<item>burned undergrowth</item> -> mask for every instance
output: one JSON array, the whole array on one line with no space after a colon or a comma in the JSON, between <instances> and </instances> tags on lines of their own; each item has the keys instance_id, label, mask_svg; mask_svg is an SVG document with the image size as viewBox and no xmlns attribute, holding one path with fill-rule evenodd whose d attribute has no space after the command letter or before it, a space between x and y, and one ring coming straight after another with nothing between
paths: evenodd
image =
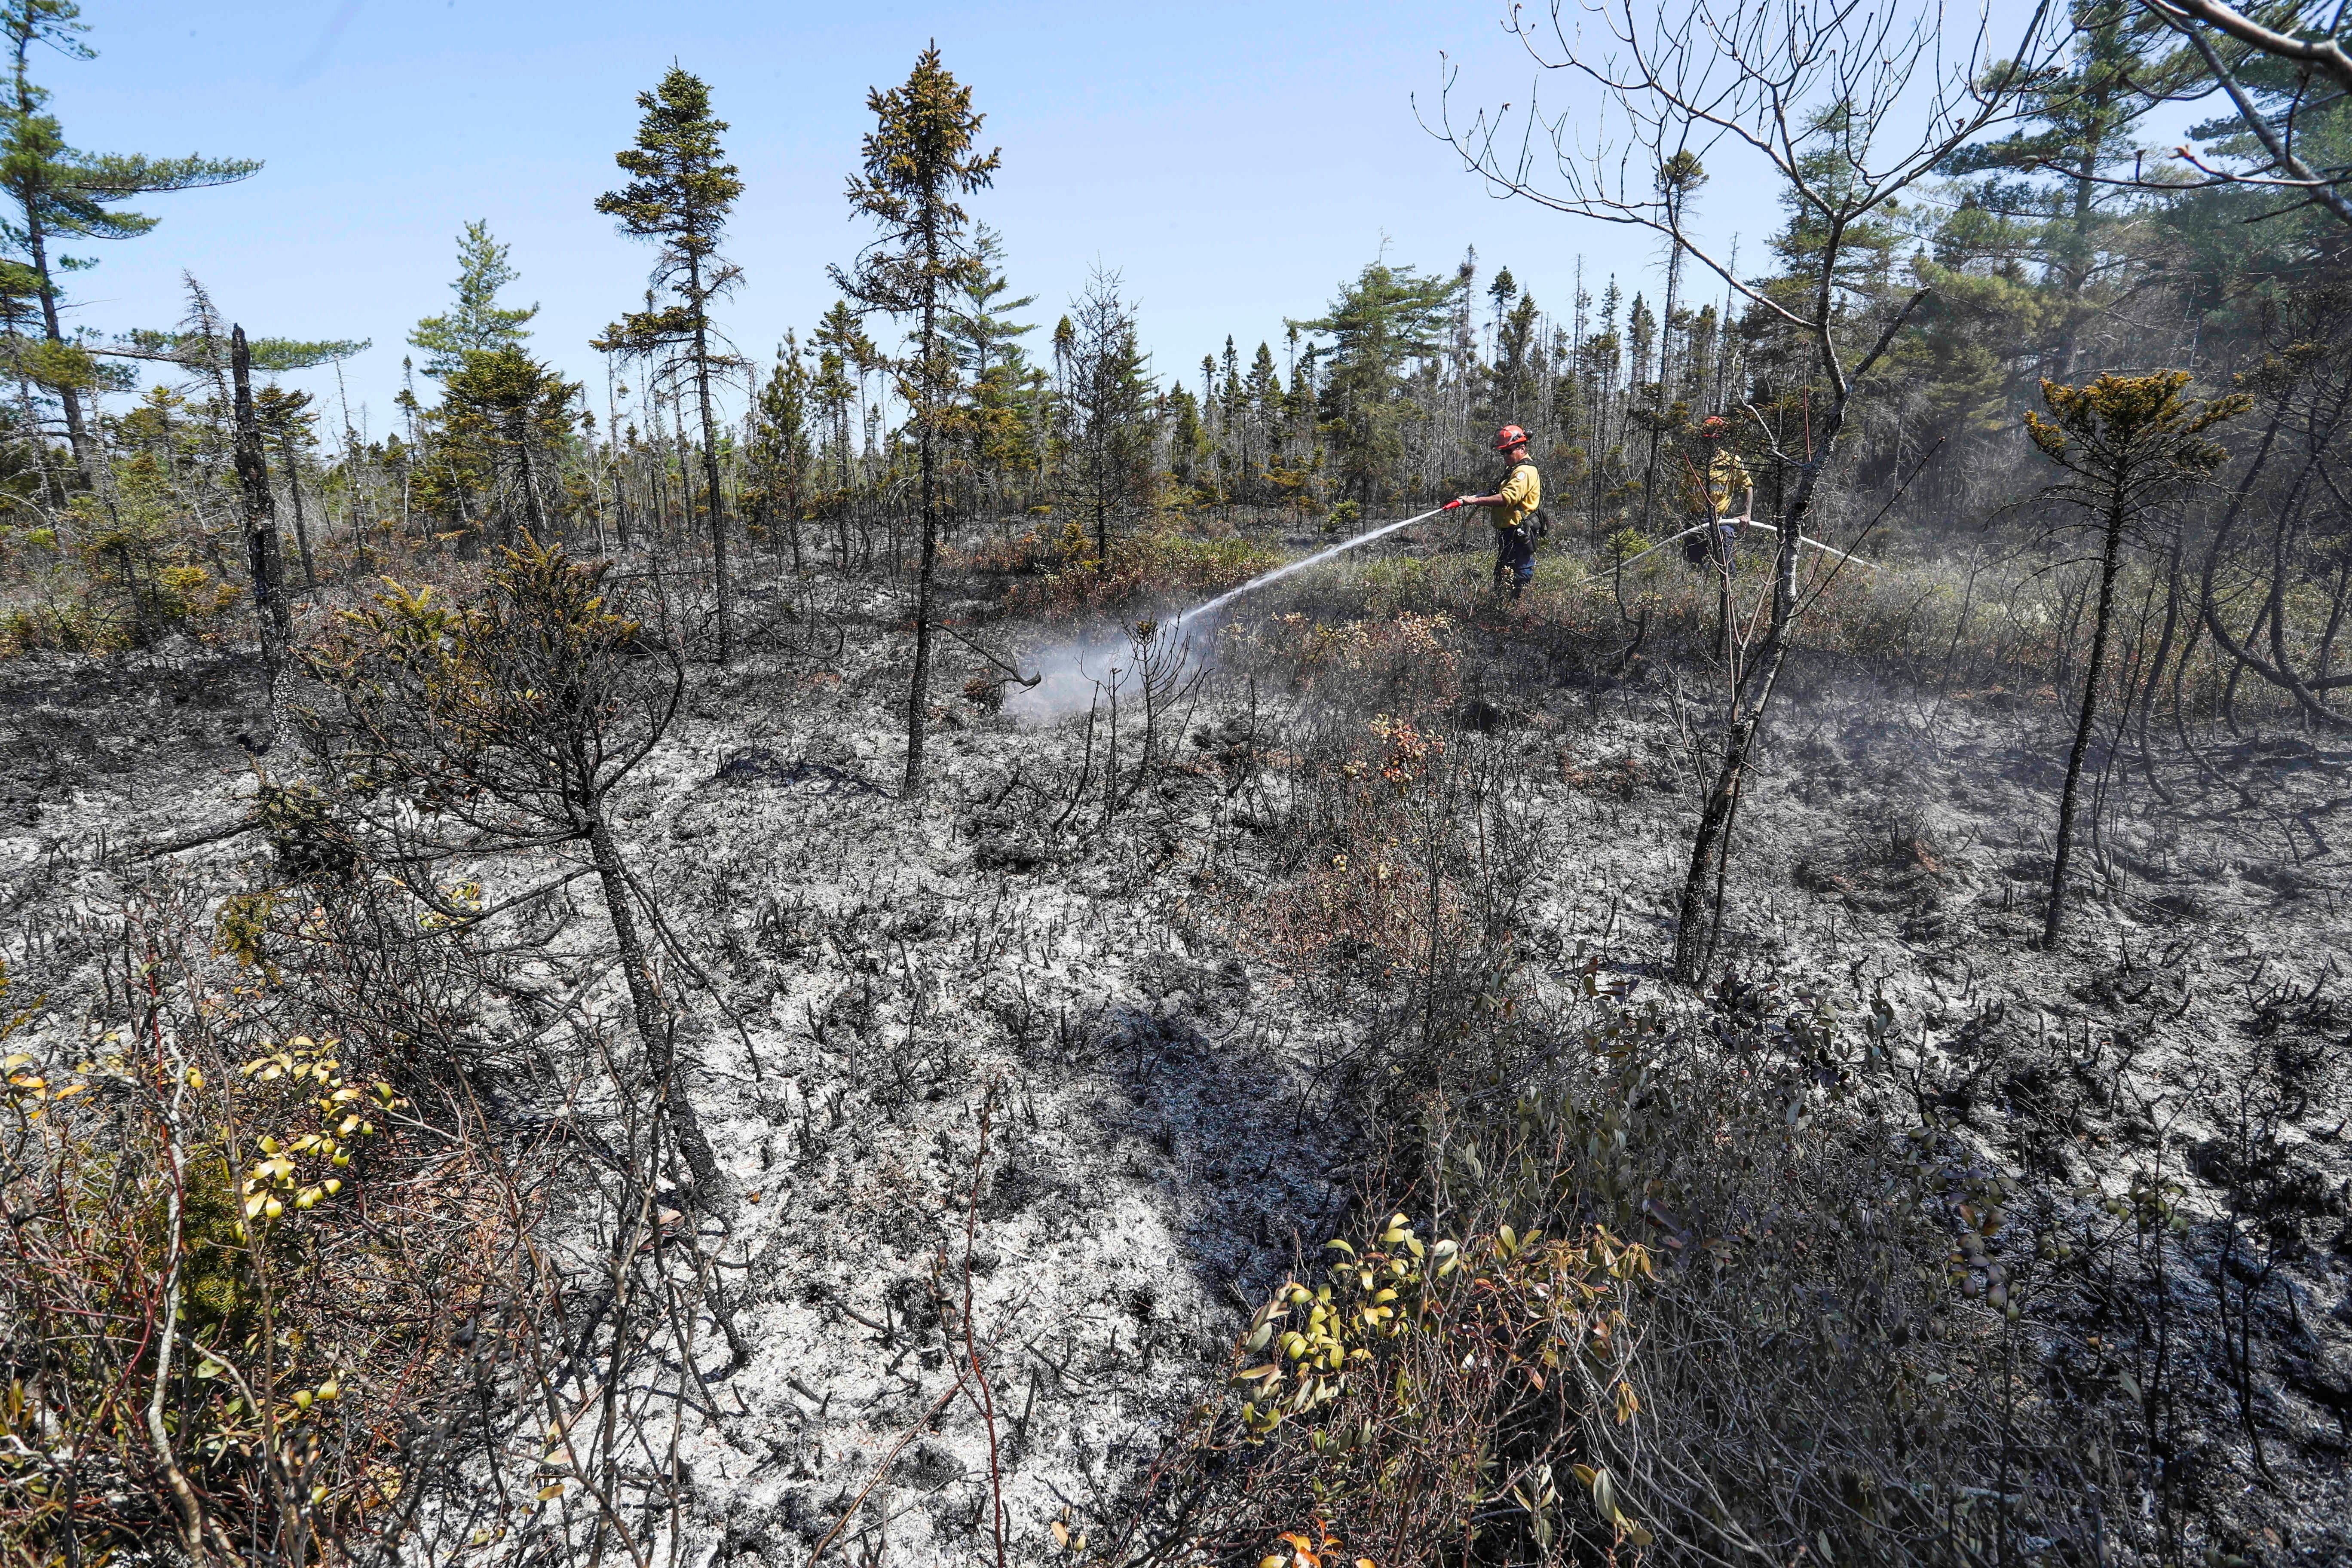
<instances>
[{"instance_id":1,"label":"burned undergrowth","mask_svg":"<svg viewBox=\"0 0 2352 1568\"><path fill-rule=\"evenodd\" d=\"M274 749L258 765L204 710L174 706L129 769L26 775L38 805L11 890L14 1074L91 1087L23 1123L15 1225L26 1260L94 1246L105 1150L181 1142L190 1168L259 1169L316 1131L202 1131L221 1120L207 1097L286 1051L397 1105L348 1163L310 1172L294 1152L280 1223L299 1244L229 1239L229 1271L289 1312L343 1326L187 1342L175 1367L122 1351L19 1368L29 1398L112 1446L104 1486L149 1500L102 1521L65 1504L86 1542L187 1528L162 1448L117 1389L165 1386L206 1551L327 1556L407 1542L436 1561L672 1540L717 1560L1256 1560L1289 1534L1382 1563L1620 1558L2317 1562L2340 1549L2347 1240L2336 892L2325 857L2283 850L2331 763L2265 775L2219 753L2115 768L2068 943L2043 949L2033 890L2051 706L1874 667L1867 639L1819 647L1762 752L1722 913L1718 976L1697 993L1663 980L1688 803L1703 781L1703 600L1677 611L1671 578L1627 658L1625 619L1591 593L1511 609L1466 592L1466 563L1407 552L1229 622L1181 701L1034 724L971 696L935 710L935 764L946 787L919 810L894 795L887 663L904 628L846 591L751 599L756 663L724 676L692 662L644 754L600 795L660 1028L648 1047L593 857L576 836L497 835L485 801L438 810L386 762L331 770ZM132 1345L170 1303L153 1285L91 1308L13 1271L11 1310L111 1313ZM1051 648L1060 631L972 603L972 679ZM101 1484L53 1467L10 1471L10 1530L55 1547L60 1489ZM714 1181L679 1147L681 1096L709 1144ZM593 655L658 675L658 637ZM309 698L318 757L351 731Z\"/></svg>"}]
</instances>

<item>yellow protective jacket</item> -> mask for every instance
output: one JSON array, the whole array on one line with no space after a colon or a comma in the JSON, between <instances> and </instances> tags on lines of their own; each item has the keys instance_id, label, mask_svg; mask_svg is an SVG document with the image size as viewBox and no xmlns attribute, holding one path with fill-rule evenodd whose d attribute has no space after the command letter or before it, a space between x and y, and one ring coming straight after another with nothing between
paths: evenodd
<instances>
[{"instance_id":1,"label":"yellow protective jacket","mask_svg":"<svg viewBox=\"0 0 2352 1568\"><path fill-rule=\"evenodd\" d=\"M1727 516L1735 504L1752 486L1752 479L1748 469L1736 454L1727 450L1717 450L1709 463L1706 475L1706 501L1716 516Z\"/></svg>"},{"instance_id":2,"label":"yellow protective jacket","mask_svg":"<svg viewBox=\"0 0 2352 1568\"><path fill-rule=\"evenodd\" d=\"M1517 464L1497 491L1504 504L1491 509L1493 525L1500 531L1521 528L1541 505L1541 482L1538 469L1531 461Z\"/></svg>"}]
</instances>

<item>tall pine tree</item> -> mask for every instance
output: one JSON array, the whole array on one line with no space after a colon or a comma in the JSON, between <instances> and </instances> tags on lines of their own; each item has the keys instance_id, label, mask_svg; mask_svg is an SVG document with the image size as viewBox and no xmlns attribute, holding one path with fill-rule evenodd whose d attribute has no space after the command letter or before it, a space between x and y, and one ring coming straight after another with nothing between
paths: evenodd
<instances>
[{"instance_id":1,"label":"tall pine tree","mask_svg":"<svg viewBox=\"0 0 2352 1568\"><path fill-rule=\"evenodd\" d=\"M463 366L467 354L520 346L528 337L527 324L538 314L539 306L508 307L499 304L499 292L520 277L508 261L509 247L496 242L485 219L467 224L458 241L459 275L452 286L454 300L449 311L420 320L407 341L425 356L418 368L435 378L447 378Z\"/></svg>"},{"instance_id":2,"label":"tall pine tree","mask_svg":"<svg viewBox=\"0 0 2352 1568\"><path fill-rule=\"evenodd\" d=\"M1408 361L1440 353L1461 281L1456 278L1435 278L1376 260L1346 287L1325 317L1298 324L1304 331L1328 335L1334 344L1331 368L1321 395L1324 426L1339 460L1345 489L1367 509L1402 479L1405 426L1426 415L1405 393L1403 373Z\"/></svg>"},{"instance_id":3,"label":"tall pine tree","mask_svg":"<svg viewBox=\"0 0 2352 1568\"><path fill-rule=\"evenodd\" d=\"M618 219L624 234L654 241L659 247L651 285L669 298L611 324L593 347L646 356L666 378L688 377L694 388L702 437L701 466L712 541L719 664L731 663L734 643L725 505L720 481L712 374L737 363L721 352L710 313L711 302L730 293L741 281L741 269L718 254L728 217L743 187L735 166L725 162L719 136L728 124L712 117L709 88L698 78L674 65L655 89L636 97L643 116L635 145L617 153L614 162L632 178L622 189L598 197L595 210Z\"/></svg>"},{"instance_id":4,"label":"tall pine tree","mask_svg":"<svg viewBox=\"0 0 2352 1568\"><path fill-rule=\"evenodd\" d=\"M945 69L935 44L924 51L902 88L870 90L867 104L878 122L862 143L862 172L851 178L846 195L854 210L876 222L881 233L851 269L832 268L835 285L867 311L879 311L912 324L913 339L894 364L900 392L911 411L919 447L921 537L904 793L911 798L923 792L924 729L930 672L931 619L938 531L938 485L941 442L960 391L954 344L946 331L955 300L988 275L987 260L968 234L969 216L954 198L988 187L1001 161L995 150L981 154L974 145L983 117L971 111L971 92Z\"/></svg>"}]
</instances>

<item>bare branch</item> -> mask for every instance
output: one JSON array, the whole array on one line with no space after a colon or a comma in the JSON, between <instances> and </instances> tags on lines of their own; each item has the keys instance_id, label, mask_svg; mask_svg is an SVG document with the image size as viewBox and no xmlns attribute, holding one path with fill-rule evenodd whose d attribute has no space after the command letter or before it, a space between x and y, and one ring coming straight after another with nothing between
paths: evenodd
<instances>
[{"instance_id":1,"label":"bare branch","mask_svg":"<svg viewBox=\"0 0 2352 1568\"><path fill-rule=\"evenodd\" d=\"M2273 163L2289 173L2295 186L2309 190L2313 200L2325 206L2342 222L2352 223L2352 205L2336 187L2336 182L2319 176L2300 160L2267 117L2258 110L2203 32L2180 21L2167 0L2143 0L2147 7L2189 38L2211 74L2229 97L2242 123L2259 139ZM2208 166L2182 147L2176 155L2200 171L2236 184L2284 184L2287 182L2239 177ZM2256 32L2266 32L2210 0L2181 0L2184 8L2221 13ZM2331 43L2326 46L2339 62L2346 60L2342 50ZM2352 60L2345 62L2347 70L2352 72Z\"/></svg>"},{"instance_id":2,"label":"bare branch","mask_svg":"<svg viewBox=\"0 0 2352 1568\"><path fill-rule=\"evenodd\" d=\"M2185 25L2189 18L2202 22L2263 53L2321 71L2343 88L2352 90L2352 56L2331 38L2312 44L2266 27L2216 0L2142 0L2147 9L2194 37L2199 36ZM2210 66L2215 60L2208 47L2200 43L2200 47Z\"/></svg>"}]
</instances>

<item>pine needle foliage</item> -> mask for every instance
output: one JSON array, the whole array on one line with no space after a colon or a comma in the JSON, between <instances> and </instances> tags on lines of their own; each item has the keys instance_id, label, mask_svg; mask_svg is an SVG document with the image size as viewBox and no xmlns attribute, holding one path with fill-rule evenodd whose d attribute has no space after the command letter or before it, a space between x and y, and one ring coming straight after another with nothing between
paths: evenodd
<instances>
[{"instance_id":1,"label":"pine needle foliage","mask_svg":"<svg viewBox=\"0 0 2352 1568\"><path fill-rule=\"evenodd\" d=\"M485 219L468 223L458 240L459 275L452 286L453 304L447 311L421 319L407 341L425 356L419 367L431 377L446 378L461 369L468 353L518 347L528 336L528 323L538 315L539 306L509 307L499 304L499 293L520 276L508 261L510 247L495 240Z\"/></svg>"},{"instance_id":2,"label":"pine needle foliage","mask_svg":"<svg viewBox=\"0 0 2352 1568\"><path fill-rule=\"evenodd\" d=\"M595 210L618 220L622 233L657 244L657 258L650 281L655 293L667 293L670 301L625 314L592 344L601 351L637 354L652 362L659 377L689 379L695 391L702 435L703 487L713 542L719 661L731 663L734 640L724 502L719 474L712 375L738 368L738 361L722 352L709 311L713 301L730 295L741 281L741 269L719 253L729 215L744 186L735 165L726 162L719 137L729 125L712 115L709 89L699 78L674 65L654 90L637 95L642 119L635 145L615 154L615 162L631 178L623 188L598 197Z\"/></svg>"},{"instance_id":3,"label":"pine needle foliage","mask_svg":"<svg viewBox=\"0 0 2352 1568\"><path fill-rule=\"evenodd\" d=\"M931 608L939 532L938 489L940 438L954 413L960 384L956 341L947 329L958 299L989 280L987 257L967 234L970 216L955 198L990 186L1001 161L997 150L979 153L975 142L984 117L971 109L971 91L945 69L936 45L926 47L903 87L869 91L867 105L877 123L861 142L862 173L850 177L846 195L854 212L874 220L881 234L849 269L831 268L835 286L865 310L912 321L913 341L891 366L910 412L919 442L921 506L921 548L916 622L917 637L909 693L905 793L913 797L923 790L923 728L929 704Z\"/></svg>"},{"instance_id":4,"label":"pine needle foliage","mask_svg":"<svg viewBox=\"0 0 2352 1568\"><path fill-rule=\"evenodd\" d=\"M2074 507L2095 520L2102 535L2101 568L2093 636L2079 715L2061 796L2043 942L2053 945L2061 934L2081 774L2098 710L2117 578L2127 531L2157 506L2220 469L2229 452L2204 433L2252 407L2252 396L2242 392L2206 401L2184 397L2190 373L2176 370L2131 376L2108 373L2080 387L2042 381L2042 392L2052 416L2028 412L2024 424L2036 448L2070 476L2044 492L2046 498Z\"/></svg>"},{"instance_id":5,"label":"pine needle foliage","mask_svg":"<svg viewBox=\"0 0 2352 1568\"><path fill-rule=\"evenodd\" d=\"M55 248L62 242L140 237L153 229L159 218L121 209L121 204L146 195L225 184L246 179L262 168L258 160L91 153L70 146L57 116L44 111L49 91L32 81L28 63L35 46L47 47L69 59L87 60L94 54L79 37L86 28L72 0L7 0L0 5L0 36L9 52L12 74L5 104L0 104L0 189L10 209L5 237L18 284L37 300L39 320L19 359L25 372L56 395L62 409L78 464L86 478L97 464L97 447L81 397L103 379L85 350L62 330L58 272L89 267L89 259L64 256Z\"/></svg>"}]
</instances>

